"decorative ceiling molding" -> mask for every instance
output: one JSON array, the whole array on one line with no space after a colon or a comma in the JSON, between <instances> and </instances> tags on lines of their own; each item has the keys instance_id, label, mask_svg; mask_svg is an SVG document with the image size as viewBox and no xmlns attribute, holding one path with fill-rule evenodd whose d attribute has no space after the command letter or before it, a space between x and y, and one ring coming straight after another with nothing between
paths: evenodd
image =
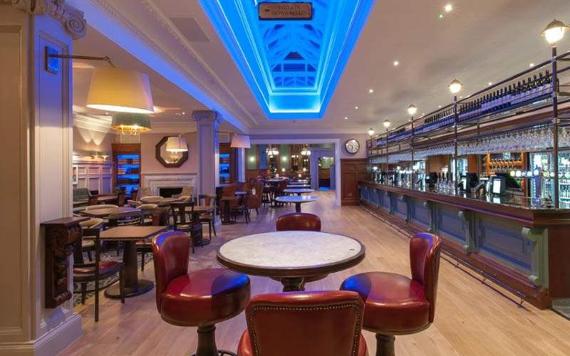
<instances>
[{"instance_id":1,"label":"decorative ceiling molding","mask_svg":"<svg viewBox=\"0 0 570 356\"><path fill-rule=\"evenodd\" d=\"M184 41L174 24L152 3L147 0L142 0L133 7L131 1L118 2L110 0L68 0L73 4L82 8L85 12L90 25L121 47L200 102L207 106L220 112L225 120L239 130L245 132L256 122L251 113L246 110L226 86L219 84L221 79L212 75L213 70L205 65L204 61L196 56L195 52L190 43ZM126 36L134 36L155 53L144 53L150 58L146 61L140 54L140 48L128 48L136 45L122 38L120 34L107 27L111 23L122 26ZM160 55L160 60L169 64L170 68L166 68L155 59Z\"/></svg>"},{"instance_id":2,"label":"decorative ceiling molding","mask_svg":"<svg viewBox=\"0 0 570 356\"><path fill-rule=\"evenodd\" d=\"M50 16L59 21L74 40L84 37L86 33L86 21L83 12L65 3L65 0L1 0L2 4L9 4L16 8L26 12L31 15L45 15Z\"/></svg>"}]
</instances>

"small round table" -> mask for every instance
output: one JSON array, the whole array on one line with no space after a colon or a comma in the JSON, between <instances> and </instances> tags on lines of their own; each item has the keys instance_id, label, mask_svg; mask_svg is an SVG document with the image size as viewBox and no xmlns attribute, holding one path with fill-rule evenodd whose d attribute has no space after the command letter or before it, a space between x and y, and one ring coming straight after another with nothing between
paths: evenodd
<instances>
[{"instance_id":1,"label":"small round table","mask_svg":"<svg viewBox=\"0 0 570 356\"><path fill-rule=\"evenodd\" d=\"M275 199L277 202L284 203L294 203L296 212L299 213L301 212L301 205L302 203L306 203L313 202L318 200L318 197L314 196L280 196Z\"/></svg>"},{"instance_id":2,"label":"small round table","mask_svg":"<svg viewBox=\"0 0 570 356\"><path fill-rule=\"evenodd\" d=\"M217 254L218 261L223 265L233 270L253 275L270 277L280 281L283 286L283 291L303 291L305 280L314 277L323 276L355 266L362 261L365 255L365 247L358 241L350 237L322 232L302 231L279 231L245 236L227 242L220 247Z\"/></svg>"},{"instance_id":3,"label":"small round table","mask_svg":"<svg viewBox=\"0 0 570 356\"><path fill-rule=\"evenodd\" d=\"M295 194L300 195L304 193L312 193L315 191L311 189L297 188L288 188L283 190L283 192L287 194Z\"/></svg>"}]
</instances>

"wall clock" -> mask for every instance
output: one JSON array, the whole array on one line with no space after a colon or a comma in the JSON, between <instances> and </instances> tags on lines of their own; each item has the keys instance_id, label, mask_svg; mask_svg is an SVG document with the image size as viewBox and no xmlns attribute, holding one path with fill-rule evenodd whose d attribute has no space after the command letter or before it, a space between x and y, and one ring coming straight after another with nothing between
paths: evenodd
<instances>
[{"instance_id":1,"label":"wall clock","mask_svg":"<svg viewBox=\"0 0 570 356\"><path fill-rule=\"evenodd\" d=\"M360 147L360 146L359 142L355 139L350 139L345 142L345 147L346 151L350 154L355 154L359 151Z\"/></svg>"}]
</instances>

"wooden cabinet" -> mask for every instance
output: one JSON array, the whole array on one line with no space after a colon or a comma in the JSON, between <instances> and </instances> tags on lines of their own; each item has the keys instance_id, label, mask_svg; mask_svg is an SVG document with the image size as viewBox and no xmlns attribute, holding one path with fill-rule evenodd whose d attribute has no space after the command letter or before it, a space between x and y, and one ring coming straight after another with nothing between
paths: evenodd
<instances>
[{"instance_id":1,"label":"wooden cabinet","mask_svg":"<svg viewBox=\"0 0 570 356\"><path fill-rule=\"evenodd\" d=\"M367 171L367 166L368 162L367 159L341 159L341 205L359 205L359 201L358 182L360 181L367 180L368 176Z\"/></svg>"},{"instance_id":2,"label":"wooden cabinet","mask_svg":"<svg viewBox=\"0 0 570 356\"><path fill-rule=\"evenodd\" d=\"M219 152L219 172L220 184L229 184L237 182L237 153L235 148L231 148L229 143L220 143Z\"/></svg>"},{"instance_id":3,"label":"wooden cabinet","mask_svg":"<svg viewBox=\"0 0 570 356\"><path fill-rule=\"evenodd\" d=\"M124 191L126 197L130 198L134 192L140 190L141 180L141 144L112 144L113 158L114 182L114 187L118 188Z\"/></svg>"}]
</instances>

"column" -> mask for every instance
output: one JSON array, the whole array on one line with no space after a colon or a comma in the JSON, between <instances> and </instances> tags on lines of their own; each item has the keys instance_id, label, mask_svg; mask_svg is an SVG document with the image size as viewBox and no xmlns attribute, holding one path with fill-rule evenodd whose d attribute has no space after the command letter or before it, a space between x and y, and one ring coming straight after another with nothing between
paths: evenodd
<instances>
[{"instance_id":1,"label":"column","mask_svg":"<svg viewBox=\"0 0 570 356\"><path fill-rule=\"evenodd\" d=\"M2 245L0 252L0 355L55 355L81 334L81 319L74 311L71 299L53 309L45 308L44 275L44 240L40 222L72 215L72 63L66 60L55 60L48 67L44 55L47 46L54 53L72 54L72 40L84 36L86 24L82 13L58 0L0 1L0 104L0 147L3 153L0 163L0 195L2 199L0 206ZM68 281L68 290L73 290L71 277Z\"/></svg>"},{"instance_id":2,"label":"column","mask_svg":"<svg viewBox=\"0 0 570 356\"><path fill-rule=\"evenodd\" d=\"M203 110L192 112L192 118L196 121L198 140L198 156L199 154L198 165L199 169L198 174L198 190L199 194L204 194L215 195L215 190L219 183L219 143L218 132L220 121L217 111Z\"/></svg>"},{"instance_id":3,"label":"column","mask_svg":"<svg viewBox=\"0 0 570 356\"><path fill-rule=\"evenodd\" d=\"M246 180L245 169L246 171L246 163L247 165L245 154L245 148L237 148L237 164L238 182L245 182Z\"/></svg>"}]
</instances>

